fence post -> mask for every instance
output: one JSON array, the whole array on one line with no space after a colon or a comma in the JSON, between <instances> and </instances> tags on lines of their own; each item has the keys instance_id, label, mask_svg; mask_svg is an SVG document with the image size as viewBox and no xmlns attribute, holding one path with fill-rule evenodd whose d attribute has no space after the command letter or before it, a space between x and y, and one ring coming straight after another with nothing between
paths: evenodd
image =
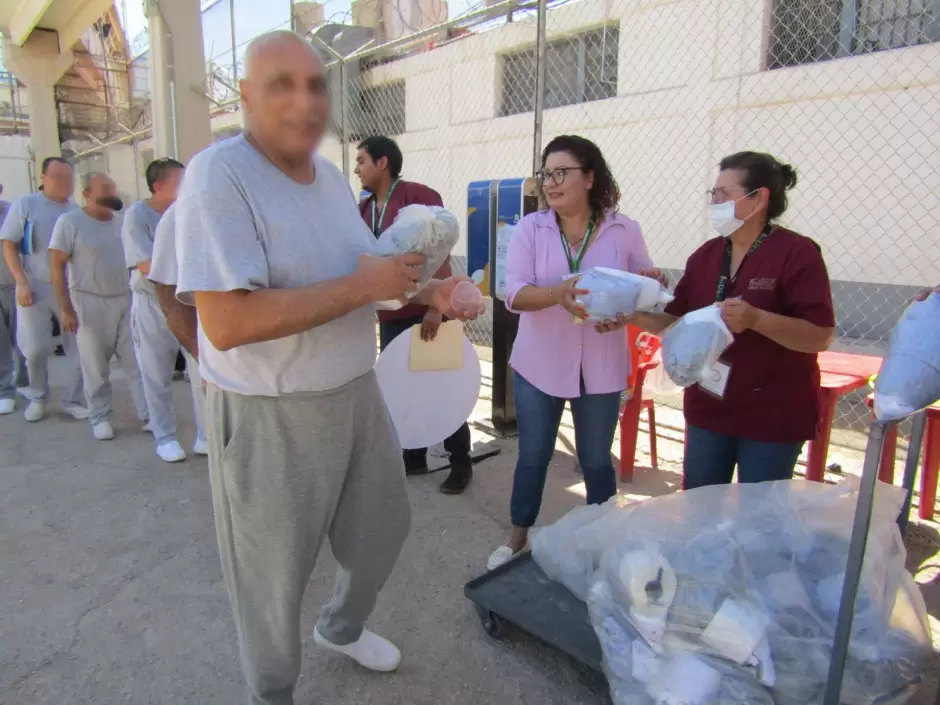
<instances>
[{"instance_id":1,"label":"fence post","mask_svg":"<svg viewBox=\"0 0 940 705\"><path fill-rule=\"evenodd\" d=\"M538 0L536 55L536 75L534 105L533 167L532 174L536 173L541 167L542 128L546 73L547 49L547 0Z\"/></svg>"},{"instance_id":2,"label":"fence post","mask_svg":"<svg viewBox=\"0 0 940 705\"><path fill-rule=\"evenodd\" d=\"M340 82L341 126L342 170L345 177L349 180L349 156L347 134L347 84L346 63L344 57L339 57L340 71Z\"/></svg>"}]
</instances>

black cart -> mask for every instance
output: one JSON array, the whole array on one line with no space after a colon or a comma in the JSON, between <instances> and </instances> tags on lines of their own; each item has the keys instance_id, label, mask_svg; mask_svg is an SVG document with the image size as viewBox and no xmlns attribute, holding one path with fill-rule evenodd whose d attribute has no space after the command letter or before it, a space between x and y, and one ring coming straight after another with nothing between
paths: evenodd
<instances>
[{"instance_id":1,"label":"black cart","mask_svg":"<svg viewBox=\"0 0 940 705\"><path fill-rule=\"evenodd\" d=\"M530 554L526 553L492 571L469 582L465 587L465 596L474 604L486 633L495 638L501 638L510 624L567 654L584 665L601 672L601 648L589 620L587 606L562 585L548 578L535 563ZM890 425L874 423L869 431L838 619L824 700L824 705L839 705L843 678L864 555L867 543L879 465L886 431ZM914 416L909 451L906 459L903 482L907 497L898 522L903 535L906 527L926 421L925 411Z\"/></svg>"}]
</instances>

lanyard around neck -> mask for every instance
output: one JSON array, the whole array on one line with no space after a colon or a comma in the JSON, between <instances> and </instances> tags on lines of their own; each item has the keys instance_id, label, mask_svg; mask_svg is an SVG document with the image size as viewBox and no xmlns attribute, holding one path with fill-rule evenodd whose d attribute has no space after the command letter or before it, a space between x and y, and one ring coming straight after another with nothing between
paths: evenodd
<instances>
[{"instance_id":1,"label":"lanyard around neck","mask_svg":"<svg viewBox=\"0 0 940 705\"><path fill-rule=\"evenodd\" d=\"M568 264L570 273L574 274L578 272L584 255L594 230L594 222L592 219L588 224L586 232L581 244L575 257L573 257L570 245L563 232L559 229L561 239Z\"/></svg>"},{"instance_id":2,"label":"lanyard around neck","mask_svg":"<svg viewBox=\"0 0 940 705\"><path fill-rule=\"evenodd\" d=\"M392 183L378 217L378 221L376 220L377 208L376 202L378 197L373 194L372 209L372 228L373 234L377 237L380 233L381 229L386 213L387 208L393 193L399 182L397 178Z\"/></svg>"},{"instance_id":3,"label":"lanyard around neck","mask_svg":"<svg viewBox=\"0 0 940 705\"><path fill-rule=\"evenodd\" d=\"M725 300L727 292L728 285L733 279L730 272L732 255L732 243L730 238L728 238L726 244L721 268L717 285L716 298L716 302L721 302ZM768 236L773 226L768 224L751 245L741 262L735 275L740 271L748 257L761 246Z\"/></svg>"}]
</instances>

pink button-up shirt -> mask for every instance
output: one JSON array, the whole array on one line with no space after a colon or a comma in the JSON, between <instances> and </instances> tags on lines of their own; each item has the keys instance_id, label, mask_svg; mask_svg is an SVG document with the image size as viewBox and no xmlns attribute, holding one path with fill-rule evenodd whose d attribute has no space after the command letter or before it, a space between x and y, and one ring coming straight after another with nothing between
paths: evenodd
<instances>
[{"instance_id":1,"label":"pink button-up shirt","mask_svg":"<svg viewBox=\"0 0 940 705\"><path fill-rule=\"evenodd\" d=\"M598 333L592 324L575 324L570 313L558 305L538 311L521 312L518 331L510 360L511 367L533 385L548 395L568 399L579 397L582 373L586 394L616 393L625 389L630 363L625 331ZM550 209L525 216L520 220L510 241L506 269L506 302L511 311L515 296L524 287L530 285L542 287L560 284L570 271L555 215ZM638 223L619 213L612 213L605 218L584 255L580 268L582 272L592 267L601 266L633 272L653 267Z\"/></svg>"}]
</instances>

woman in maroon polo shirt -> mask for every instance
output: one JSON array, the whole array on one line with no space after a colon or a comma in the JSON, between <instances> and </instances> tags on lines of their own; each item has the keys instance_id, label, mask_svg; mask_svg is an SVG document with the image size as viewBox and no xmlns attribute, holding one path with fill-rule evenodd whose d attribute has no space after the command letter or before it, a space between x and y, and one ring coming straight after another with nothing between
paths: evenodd
<instances>
[{"instance_id":1,"label":"woman in maroon polo shirt","mask_svg":"<svg viewBox=\"0 0 940 705\"><path fill-rule=\"evenodd\" d=\"M692 254L665 314L637 314L638 326L658 333L682 315L718 302L725 322L734 334L734 341L719 360L725 372L723 388L706 391L697 385L687 389L683 402L688 435L684 464L684 489L730 482L736 465L740 483L791 479L804 442L814 437L817 424L820 377L816 354L827 349L833 338L835 324L828 273L819 248L815 241L773 223L787 208L787 193L797 182L796 170L767 154L743 152L722 159L716 183L710 194L709 220L720 236L708 241Z\"/></svg>"}]
</instances>

